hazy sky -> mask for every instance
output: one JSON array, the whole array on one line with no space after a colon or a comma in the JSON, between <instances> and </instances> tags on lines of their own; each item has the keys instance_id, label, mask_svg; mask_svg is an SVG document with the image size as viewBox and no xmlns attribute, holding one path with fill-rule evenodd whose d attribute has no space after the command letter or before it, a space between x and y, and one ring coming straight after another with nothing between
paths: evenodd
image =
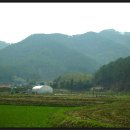
<instances>
[{"instance_id":1,"label":"hazy sky","mask_svg":"<svg viewBox=\"0 0 130 130\"><path fill-rule=\"evenodd\" d=\"M81 34L89 31L93 31L98 32L104 29L112 29L112 28L118 31L124 32L126 31L130 32L130 3L0 3L0 41L11 42L9 43L17 42L23 39L32 34L37 33L61 33L71 35L77 34Z\"/></svg>"}]
</instances>

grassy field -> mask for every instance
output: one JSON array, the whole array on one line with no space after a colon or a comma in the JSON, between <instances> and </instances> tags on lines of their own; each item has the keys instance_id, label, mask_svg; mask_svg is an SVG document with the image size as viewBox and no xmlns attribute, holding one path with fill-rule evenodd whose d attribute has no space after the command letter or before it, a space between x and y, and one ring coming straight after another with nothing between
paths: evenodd
<instances>
[{"instance_id":1,"label":"grassy field","mask_svg":"<svg viewBox=\"0 0 130 130\"><path fill-rule=\"evenodd\" d=\"M130 98L129 94L127 95L121 95L121 94L117 96L110 95L104 96L89 96L85 94L67 94L59 95L61 94L51 95L33 95L15 94L11 95L7 94L1 94L0 97L0 127L25 127L31 127L38 128L36 127L45 128L51 127L56 128L58 127L63 128L85 128L83 127L92 128L99 128L97 127L104 128L122 128L122 127L126 128L130 128Z\"/></svg>"},{"instance_id":2,"label":"grassy field","mask_svg":"<svg viewBox=\"0 0 130 130\"><path fill-rule=\"evenodd\" d=\"M53 114L58 112L60 115L60 111L63 110L65 111L70 109L72 108L64 107L58 107L36 106L23 106L7 105L0 105L0 127L31 127L36 127L34 128L41 127L43 128L52 127L52 125L50 121L49 121L51 117Z\"/></svg>"}]
</instances>

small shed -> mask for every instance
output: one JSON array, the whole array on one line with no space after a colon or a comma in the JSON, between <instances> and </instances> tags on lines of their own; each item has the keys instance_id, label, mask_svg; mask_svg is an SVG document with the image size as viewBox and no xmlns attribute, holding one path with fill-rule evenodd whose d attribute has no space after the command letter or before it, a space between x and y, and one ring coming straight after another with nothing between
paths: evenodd
<instances>
[{"instance_id":1,"label":"small shed","mask_svg":"<svg viewBox=\"0 0 130 130\"><path fill-rule=\"evenodd\" d=\"M32 92L40 94L53 93L53 88L51 86L45 85L37 85L39 86L35 86L32 88Z\"/></svg>"}]
</instances>

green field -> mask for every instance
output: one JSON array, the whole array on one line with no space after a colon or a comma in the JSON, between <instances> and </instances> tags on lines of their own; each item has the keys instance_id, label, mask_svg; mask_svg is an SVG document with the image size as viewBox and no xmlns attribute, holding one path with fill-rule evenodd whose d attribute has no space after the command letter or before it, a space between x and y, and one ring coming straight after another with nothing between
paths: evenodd
<instances>
[{"instance_id":1,"label":"green field","mask_svg":"<svg viewBox=\"0 0 130 130\"><path fill-rule=\"evenodd\" d=\"M0 96L0 127L25 127L32 127L36 128L38 127L43 128L47 128L51 127L55 128L59 127L62 128L71 128L69 127L78 128L85 128L83 127L96 128L100 127L107 128L122 128L122 127L126 128L130 128L130 97L129 95L125 96L126 95L116 96L104 96L94 97L88 96L84 94L80 94L76 95L77 94L61 95L20 95L16 94L12 95L2 94Z\"/></svg>"},{"instance_id":2,"label":"green field","mask_svg":"<svg viewBox=\"0 0 130 130\"><path fill-rule=\"evenodd\" d=\"M23 106L7 105L0 105L0 127L52 127L51 123L49 121L51 117L54 113L60 112L62 110L66 111L67 110L71 108L63 107L54 107L38 106Z\"/></svg>"}]
</instances>

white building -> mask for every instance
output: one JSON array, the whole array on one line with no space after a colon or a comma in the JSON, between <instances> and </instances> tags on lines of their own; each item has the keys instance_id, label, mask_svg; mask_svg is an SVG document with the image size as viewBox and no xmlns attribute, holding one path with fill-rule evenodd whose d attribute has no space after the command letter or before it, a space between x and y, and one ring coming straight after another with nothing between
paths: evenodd
<instances>
[{"instance_id":1,"label":"white building","mask_svg":"<svg viewBox=\"0 0 130 130\"><path fill-rule=\"evenodd\" d=\"M32 92L40 94L53 93L53 88L47 85L37 85L39 86L35 86L32 88Z\"/></svg>"}]
</instances>

